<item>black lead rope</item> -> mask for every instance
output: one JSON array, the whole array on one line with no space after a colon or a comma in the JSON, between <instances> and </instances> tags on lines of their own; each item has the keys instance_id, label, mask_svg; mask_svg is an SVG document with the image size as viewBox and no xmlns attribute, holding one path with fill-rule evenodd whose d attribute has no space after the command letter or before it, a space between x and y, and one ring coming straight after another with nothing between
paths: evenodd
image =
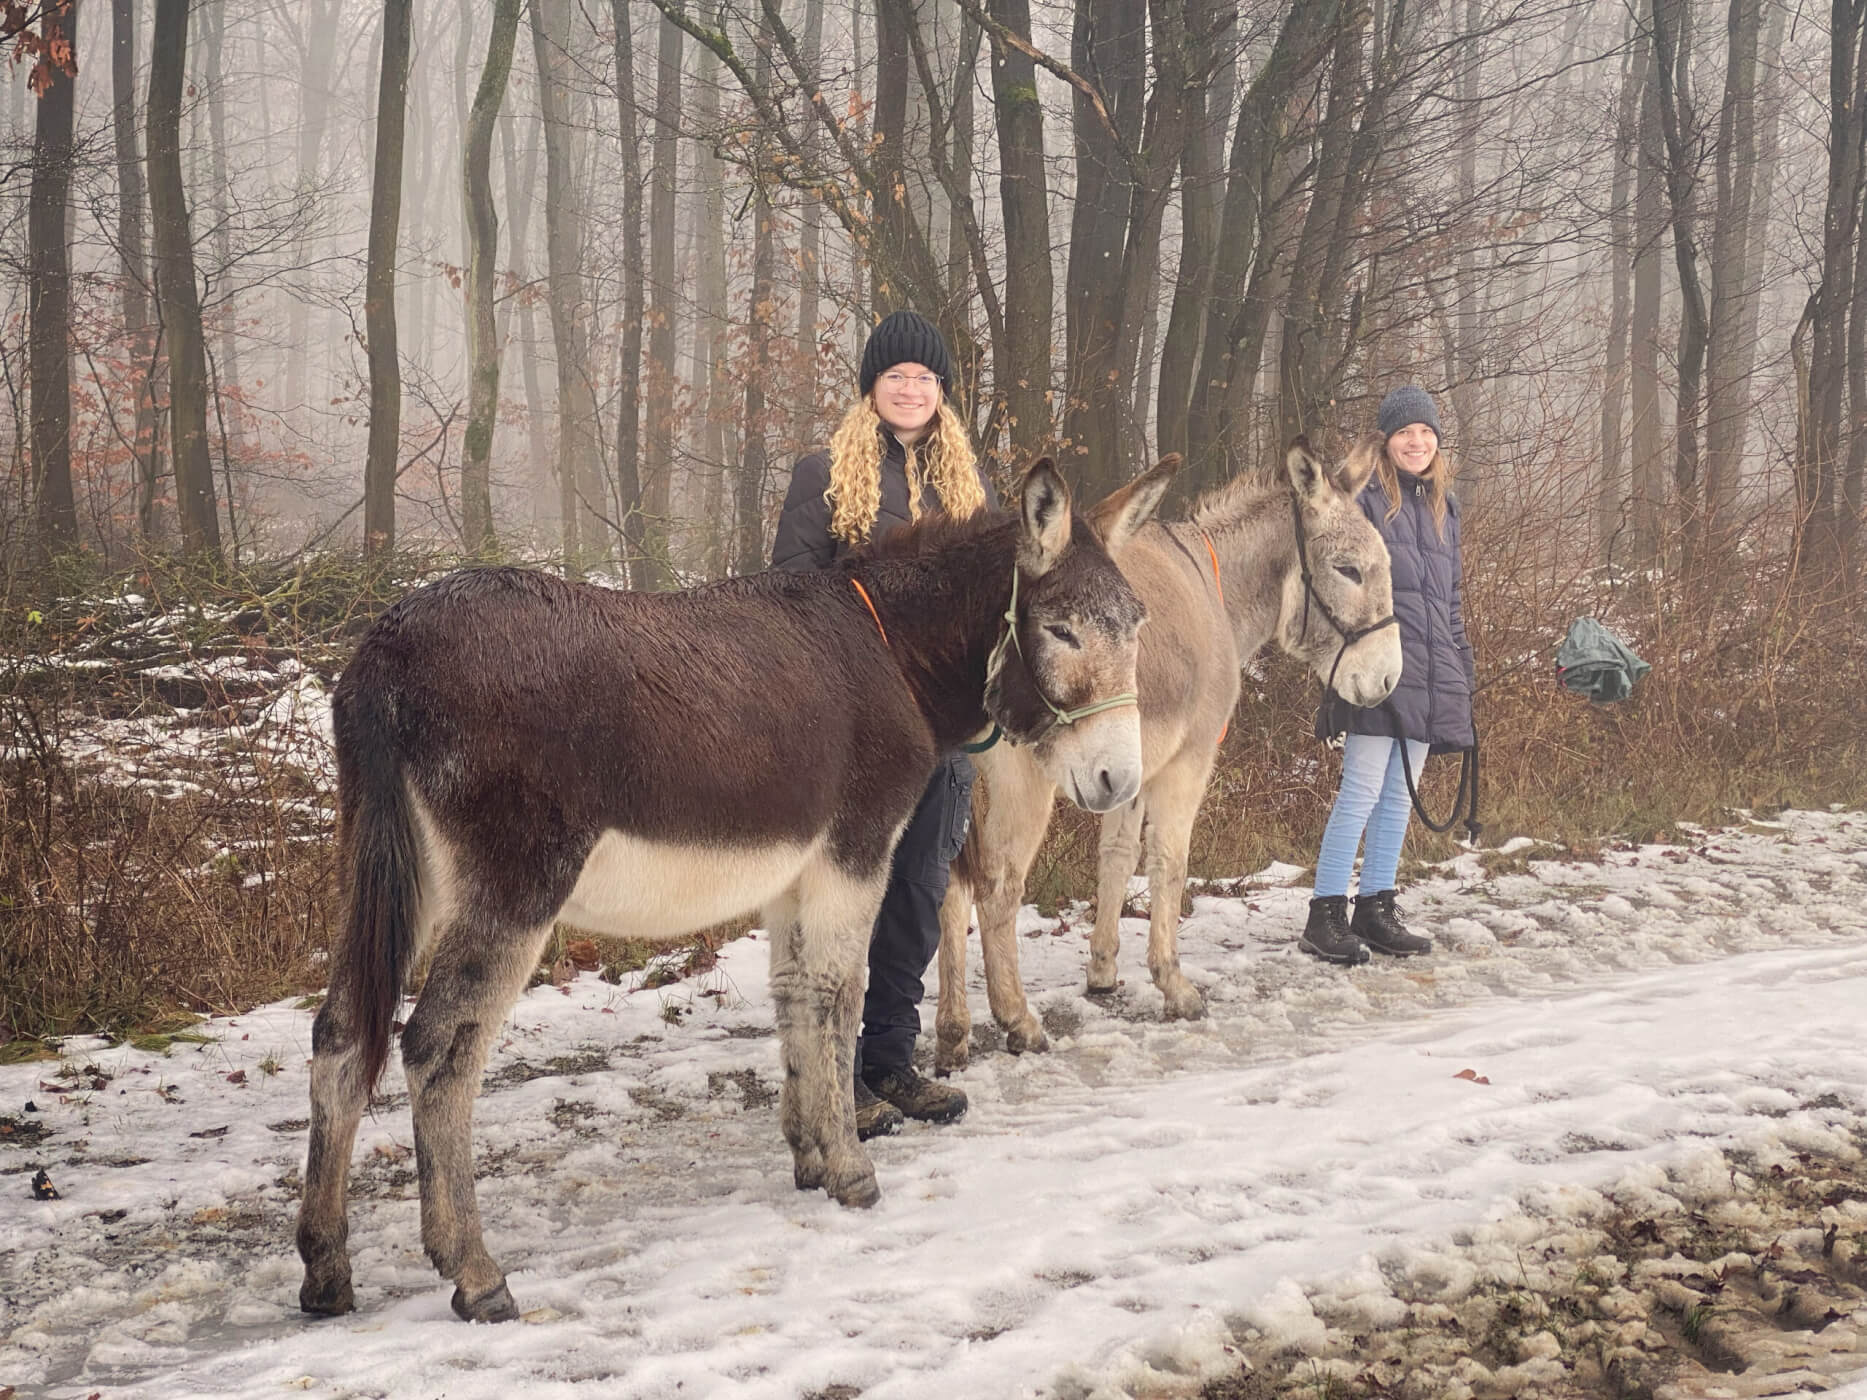
<instances>
[{"instance_id":1,"label":"black lead rope","mask_svg":"<svg viewBox=\"0 0 1867 1400\"><path fill-rule=\"evenodd\" d=\"M1475 729L1472 743L1461 751L1461 766L1459 786L1451 814L1442 822L1435 821L1427 811L1418 790L1409 755L1408 742L1404 737L1398 738L1403 773L1414 812L1423 824L1436 833L1445 833L1463 820L1470 844L1477 846L1482 830L1478 812L1479 745ZM1400 722L1390 700L1383 700L1382 707L1391 719L1398 735L1400 731Z\"/></svg>"}]
</instances>

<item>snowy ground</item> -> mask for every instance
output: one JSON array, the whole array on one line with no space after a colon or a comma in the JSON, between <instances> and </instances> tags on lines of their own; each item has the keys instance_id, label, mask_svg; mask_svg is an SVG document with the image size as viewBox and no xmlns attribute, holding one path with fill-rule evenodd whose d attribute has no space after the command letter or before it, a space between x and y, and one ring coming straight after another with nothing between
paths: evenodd
<instances>
[{"instance_id":1,"label":"snowy ground","mask_svg":"<svg viewBox=\"0 0 1867 1400\"><path fill-rule=\"evenodd\" d=\"M359 1311L335 1322L301 1318L290 1226L304 1142L310 1013L280 1005L202 1027L212 1042L156 1052L68 1041L65 1061L0 1068L0 1394L126 1400L211 1396L536 1397L1106 1397L1189 1393L1242 1336L1317 1327L1296 1284L1363 1292L1375 1313L1388 1285L1432 1269L1452 1242L1536 1199L1544 1212L1719 1149L1849 1152L1867 1111L1867 815L1793 813L1675 847L1615 851L1598 864L1542 862L1489 879L1468 855L1416 890L1405 908L1442 946L1430 960L1339 971L1293 951L1306 894L1281 870L1200 899L1182 934L1183 960L1212 1005L1207 1021L1163 1026L1145 970L1143 924L1130 921L1122 992L1102 1003L1080 994L1087 925L1024 917L1023 964L1055 1049L1019 1060L996 1052L974 958L972 1110L962 1123L871 1143L885 1199L866 1213L794 1191L775 1116L776 1060L761 935L728 945L715 972L655 992L612 987L590 974L522 997L490 1066L476 1126L487 1237L527 1318L504 1328L461 1325L420 1252L407 1107L399 1095L362 1129L350 1217ZM63 1199L34 1201L28 1182L42 1165Z\"/></svg>"}]
</instances>

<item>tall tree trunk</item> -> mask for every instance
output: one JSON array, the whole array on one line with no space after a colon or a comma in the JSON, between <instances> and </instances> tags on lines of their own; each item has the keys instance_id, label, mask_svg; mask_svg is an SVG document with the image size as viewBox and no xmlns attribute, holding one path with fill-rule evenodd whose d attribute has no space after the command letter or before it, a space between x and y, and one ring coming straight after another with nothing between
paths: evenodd
<instances>
[{"instance_id":1,"label":"tall tree trunk","mask_svg":"<svg viewBox=\"0 0 1867 1400\"><path fill-rule=\"evenodd\" d=\"M607 497L596 475L595 406L589 371L589 310L581 275L584 214L573 176L572 129L566 51L569 23L568 0L529 0L545 144L547 273L558 387L558 475L567 566L574 571L603 554L605 527L600 514Z\"/></svg>"},{"instance_id":2,"label":"tall tree trunk","mask_svg":"<svg viewBox=\"0 0 1867 1400\"><path fill-rule=\"evenodd\" d=\"M635 85L633 34L628 0L611 0L619 123L619 141L623 163L621 264L623 278L616 434L616 486L618 517L623 526L627 576L639 587L644 550L641 479L641 395L644 301L642 168Z\"/></svg>"},{"instance_id":3,"label":"tall tree trunk","mask_svg":"<svg viewBox=\"0 0 1867 1400\"><path fill-rule=\"evenodd\" d=\"M723 577L731 554L725 487L728 474L728 423L734 412L728 367L730 324L727 285L725 210L726 166L715 153L721 107L719 58L710 48L700 47L692 104L698 138L693 149L698 273L697 321L694 334L694 389L700 410L697 459L702 478L699 517L689 537L697 547L689 556L705 578ZM709 23L717 28L724 26L724 7L715 2Z\"/></svg>"},{"instance_id":4,"label":"tall tree trunk","mask_svg":"<svg viewBox=\"0 0 1867 1400\"><path fill-rule=\"evenodd\" d=\"M1055 429L1051 406L1053 298L1054 294L1043 112L1037 88L1034 61L1027 52L1006 42L993 32L991 72L1000 169L999 185L1005 244L1005 310L1006 344L996 387L1005 402L1011 452L1014 461L1034 458L1050 445ZM991 18L1026 41L1031 37L1030 0L988 0Z\"/></svg>"},{"instance_id":5,"label":"tall tree trunk","mask_svg":"<svg viewBox=\"0 0 1867 1400\"><path fill-rule=\"evenodd\" d=\"M1748 415L1753 347L1740 342L1756 295L1755 270L1748 255L1757 172L1756 96L1762 0L1730 0L1727 22L1728 59L1723 100L1720 111L1716 161L1716 198L1710 256L1712 285L1707 363L1705 479L1703 504L1708 536L1730 525Z\"/></svg>"},{"instance_id":6,"label":"tall tree trunk","mask_svg":"<svg viewBox=\"0 0 1867 1400\"><path fill-rule=\"evenodd\" d=\"M223 464L227 461L230 446L239 447L243 440L241 378L232 291L232 219L228 200L230 188L227 157L226 66L224 61L225 5L203 6L204 80L209 116L210 180L213 193L215 278L220 303L214 315L220 349L218 374L211 376ZM230 513L232 483L227 481Z\"/></svg>"},{"instance_id":7,"label":"tall tree trunk","mask_svg":"<svg viewBox=\"0 0 1867 1400\"><path fill-rule=\"evenodd\" d=\"M1841 564L1837 488L1840 472L1842 420L1846 383L1847 312L1852 303L1853 264L1861 214L1863 102L1867 97L1867 44L1862 43L1861 25L1867 13L1864 0L1833 0L1831 10L1828 175L1824 215L1821 278L1812 299L1809 382L1810 426L1798 464L1797 483L1802 519L1801 556L1823 568L1835 568Z\"/></svg>"},{"instance_id":8,"label":"tall tree trunk","mask_svg":"<svg viewBox=\"0 0 1867 1400\"><path fill-rule=\"evenodd\" d=\"M655 589L673 586L667 546L674 454L674 380L677 349L678 301L675 283L676 196L683 32L665 17L660 23L655 129L649 185L649 362L647 368L646 428L648 449L643 483L646 565L644 584Z\"/></svg>"},{"instance_id":9,"label":"tall tree trunk","mask_svg":"<svg viewBox=\"0 0 1867 1400\"><path fill-rule=\"evenodd\" d=\"M1298 88L1330 49L1329 38L1336 25L1350 23L1339 0L1291 5L1271 50L1241 101L1231 150L1222 219L1200 352L1188 405L1189 490L1196 490L1226 477L1244 453L1233 437L1233 420L1249 396L1249 387L1238 382L1248 376L1254 381L1270 316L1273 277L1294 208L1290 201L1277 205L1287 182L1279 177L1279 158L1286 145Z\"/></svg>"},{"instance_id":10,"label":"tall tree trunk","mask_svg":"<svg viewBox=\"0 0 1867 1400\"><path fill-rule=\"evenodd\" d=\"M405 126L412 30L412 0L384 0L380 71L364 306L370 381L370 412L364 495L364 542L366 555L393 549L395 528L395 486L399 459L401 395L395 297L396 264L399 238Z\"/></svg>"},{"instance_id":11,"label":"tall tree trunk","mask_svg":"<svg viewBox=\"0 0 1867 1400\"><path fill-rule=\"evenodd\" d=\"M466 303L468 328L468 418L464 437L461 476L462 545L470 555L489 551L496 543L491 501L490 458L497 418L501 362L495 315L495 276L498 224L490 177L492 142L508 85L522 0L495 0L486 58L467 119L463 158L463 200L467 239Z\"/></svg>"},{"instance_id":12,"label":"tall tree trunk","mask_svg":"<svg viewBox=\"0 0 1867 1400\"><path fill-rule=\"evenodd\" d=\"M1659 155L1663 142L1650 26L1644 18L1649 58L1641 91L1637 146L1641 156L1635 173L1633 295L1630 317L1631 502L1633 563L1650 565L1659 553L1664 487L1659 370L1662 280L1660 248L1666 227Z\"/></svg>"},{"instance_id":13,"label":"tall tree trunk","mask_svg":"<svg viewBox=\"0 0 1867 1400\"><path fill-rule=\"evenodd\" d=\"M1139 148L1144 114L1146 9L1144 0L1076 0L1071 63L1077 72L1097 74L1109 123L1080 89L1074 91L1073 110L1077 182L1066 279L1066 379L1065 430L1073 479L1093 498L1119 483L1124 452L1121 406L1128 395L1122 368L1122 329L1126 235L1138 194L1135 175L1125 154Z\"/></svg>"},{"instance_id":14,"label":"tall tree trunk","mask_svg":"<svg viewBox=\"0 0 1867 1400\"><path fill-rule=\"evenodd\" d=\"M1187 415L1197 357L1203 337L1225 194L1224 148L1235 91L1237 65L1230 53L1228 29L1217 54L1208 36L1216 34L1219 8L1212 0L1196 0L1188 8L1187 29L1201 45L1196 51L1202 69L1212 70L1209 81L1201 71L1191 75L1197 82L1182 158L1181 249L1167 331L1161 354L1157 400L1158 446L1160 453L1186 453L1189 444Z\"/></svg>"},{"instance_id":15,"label":"tall tree trunk","mask_svg":"<svg viewBox=\"0 0 1867 1400\"><path fill-rule=\"evenodd\" d=\"M1355 115L1363 100L1362 41L1359 29L1351 24L1338 28L1330 75L1330 88L1310 204L1292 266L1285 304L1279 363L1279 439L1285 441L1318 428L1328 399L1326 336L1335 311L1329 302L1328 263L1347 199L1352 172Z\"/></svg>"},{"instance_id":16,"label":"tall tree trunk","mask_svg":"<svg viewBox=\"0 0 1867 1400\"><path fill-rule=\"evenodd\" d=\"M754 251L749 314L751 365L745 379L742 458L735 494L736 569L741 575L758 572L764 564L763 504L768 465L765 386L770 376L774 330L772 324L776 248L767 168L762 158L753 168ZM755 72L762 85L770 80L770 20L763 20L758 34Z\"/></svg>"},{"instance_id":17,"label":"tall tree trunk","mask_svg":"<svg viewBox=\"0 0 1867 1400\"><path fill-rule=\"evenodd\" d=\"M1627 448L1624 420L1629 376L1630 326L1630 297L1635 255L1635 223L1632 210L1633 191L1640 154L1637 142L1641 96L1648 82L1649 32L1636 15L1629 16L1629 42L1618 102L1615 154L1610 210L1611 258L1611 308L1600 422L1600 470L1595 503L1595 534L1601 562L1612 563L1623 525Z\"/></svg>"},{"instance_id":18,"label":"tall tree trunk","mask_svg":"<svg viewBox=\"0 0 1867 1400\"><path fill-rule=\"evenodd\" d=\"M338 27L337 20L341 0L311 0L299 13L305 57L300 83L296 185L300 200L311 200L319 194L321 157L331 104ZM309 303L297 295L289 295L286 344L285 408L294 413L308 400ZM302 233L294 242L293 265L301 269L307 265L309 248Z\"/></svg>"},{"instance_id":19,"label":"tall tree trunk","mask_svg":"<svg viewBox=\"0 0 1867 1400\"><path fill-rule=\"evenodd\" d=\"M509 107L503 112L500 129L508 220L511 272L517 291L503 303L501 344L517 339L526 404L528 481L532 484L532 523L535 527L557 521L556 474L549 419L543 398L529 261L529 231L541 136L534 124L523 163L517 158L513 116ZM511 335L510 326L515 315L519 326L516 337Z\"/></svg>"},{"instance_id":20,"label":"tall tree trunk","mask_svg":"<svg viewBox=\"0 0 1867 1400\"><path fill-rule=\"evenodd\" d=\"M869 250L872 314L878 318L889 311L912 305L915 298L911 280L897 258L909 242L912 217L906 184L906 123L909 91L912 81L908 26L915 21L908 0L877 0L875 13L877 69L874 106L873 225L876 235ZM937 318L939 307L915 308Z\"/></svg>"},{"instance_id":21,"label":"tall tree trunk","mask_svg":"<svg viewBox=\"0 0 1867 1400\"><path fill-rule=\"evenodd\" d=\"M1689 54L1689 0L1652 0L1655 72L1657 76L1671 229L1682 303L1677 360L1676 424L1673 480L1679 516L1684 529L1685 566L1691 567L1700 531L1699 429L1702 374L1706 350L1708 314L1699 274L1696 235L1697 167L1694 117L1687 78Z\"/></svg>"},{"instance_id":22,"label":"tall tree trunk","mask_svg":"<svg viewBox=\"0 0 1867 1400\"><path fill-rule=\"evenodd\" d=\"M797 451L805 450L815 437L818 414L822 269L824 248L822 203L816 198L806 198L801 209L798 254L798 292L796 326L796 354L799 380L794 401L790 432L791 446ZM807 0L800 45L807 72L818 73L821 63L824 0ZM821 148L815 115L807 111L803 116L802 149L811 154Z\"/></svg>"},{"instance_id":23,"label":"tall tree trunk","mask_svg":"<svg viewBox=\"0 0 1867 1400\"><path fill-rule=\"evenodd\" d=\"M157 0L148 99L148 185L156 254L156 274L170 373L170 437L175 468L182 546L189 554L219 557L220 537L206 419L207 391L204 334L182 170L180 142L180 109L186 69L189 0Z\"/></svg>"},{"instance_id":24,"label":"tall tree trunk","mask_svg":"<svg viewBox=\"0 0 1867 1400\"><path fill-rule=\"evenodd\" d=\"M1460 465L1460 497L1464 510L1471 511L1500 444L1492 442L1481 445L1481 382L1485 318L1479 312L1483 298L1476 237L1462 239L1457 262L1454 370L1450 387L1457 424ZM1481 36L1486 20L1482 0L1465 0L1463 26L1469 53L1460 58L1459 92L1464 109L1461 126L1458 178L1458 217L1462 222L1476 215L1478 151L1484 108L1480 100Z\"/></svg>"},{"instance_id":25,"label":"tall tree trunk","mask_svg":"<svg viewBox=\"0 0 1867 1400\"><path fill-rule=\"evenodd\" d=\"M53 64L48 83L38 100L28 207L31 433L39 549L49 557L77 547L77 526L71 458L70 312L71 276L68 224L75 113L75 78ZM49 11L41 17L41 32L49 46L60 29L72 47L75 69L78 7L75 0L62 17Z\"/></svg>"},{"instance_id":26,"label":"tall tree trunk","mask_svg":"<svg viewBox=\"0 0 1867 1400\"><path fill-rule=\"evenodd\" d=\"M139 531L146 544L158 536L157 501L161 465L152 362L157 349L155 328L150 313L142 162L138 139L138 107L135 90L137 39L135 0L112 0L112 44L113 128L118 186L118 246L122 283L122 312L131 365L130 375L134 420L133 436Z\"/></svg>"}]
</instances>

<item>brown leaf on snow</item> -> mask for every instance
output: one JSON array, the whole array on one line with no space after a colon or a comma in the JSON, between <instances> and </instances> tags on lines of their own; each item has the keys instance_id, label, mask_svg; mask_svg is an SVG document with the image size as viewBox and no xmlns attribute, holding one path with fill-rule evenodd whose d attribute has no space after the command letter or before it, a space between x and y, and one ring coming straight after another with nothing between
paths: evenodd
<instances>
[{"instance_id":1,"label":"brown leaf on snow","mask_svg":"<svg viewBox=\"0 0 1867 1400\"><path fill-rule=\"evenodd\" d=\"M553 986L563 988L575 979L577 972L577 965L568 954L558 959L552 966L550 977Z\"/></svg>"},{"instance_id":2,"label":"brown leaf on snow","mask_svg":"<svg viewBox=\"0 0 1867 1400\"><path fill-rule=\"evenodd\" d=\"M572 940L566 947L565 956L579 971L596 971L600 969L602 960L599 950L595 942L589 939Z\"/></svg>"},{"instance_id":3,"label":"brown leaf on snow","mask_svg":"<svg viewBox=\"0 0 1867 1400\"><path fill-rule=\"evenodd\" d=\"M1457 1079L1466 1080L1477 1084L1488 1085L1492 1082L1486 1077L1469 1068L1458 1071L1453 1077Z\"/></svg>"}]
</instances>

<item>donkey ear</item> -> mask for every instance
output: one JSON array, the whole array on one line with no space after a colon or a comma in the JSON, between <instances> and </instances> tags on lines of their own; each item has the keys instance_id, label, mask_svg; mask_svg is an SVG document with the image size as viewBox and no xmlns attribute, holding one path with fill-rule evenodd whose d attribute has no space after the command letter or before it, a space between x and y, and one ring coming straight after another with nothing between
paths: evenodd
<instances>
[{"instance_id":1,"label":"donkey ear","mask_svg":"<svg viewBox=\"0 0 1867 1400\"><path fill-rule=\"evenodd\" d=\"M1299 501L1310 504L1318 503L1323 495L1335 485L1325 466L1313 453L1306 437L1298 436L1291 441L1286 454L1286 470L1291 486Z\"/></svg>"},{"instance_id":2,"label":"donkey ear","mask_svg":"<svg viewBox=\"0 0 1867 1400\"><path fill-rule=\"evenodd\" d=\"M1072 525L1070 494L1067 485L1047 456L1038 460L1028 471L1021 489L1022 534L1018 548L1018 565L1030 577L1040 577L1054 567L1068 546Z\"/></svg>"},{"instance_id":3,"label":"donkey ear","mask_svg":"<svg viewBox=\"0 0 1867 1400\"><path fill-rule=\"evenodd\" d=\"M1117 555L1135 532L1153 516L1174 475L1183 462L1178 453L1165 456L1157 465L1103 499L1089 513L1089 521L1097 530L1111 556Z\"/></svg>"},{"instance_id":4,"label":"donkey ear","mask_svg":"<svg viewBox=\"0 0 1867 1400\"><path fill-rule=\"evenodd\" d=\"M1385 447L1385 439L1377 432L1366 433L1353 445L1344 461L1334 474L1337 484L1351 497L1357 495L1373 476Z\"/></svg>"}]
</instances>

